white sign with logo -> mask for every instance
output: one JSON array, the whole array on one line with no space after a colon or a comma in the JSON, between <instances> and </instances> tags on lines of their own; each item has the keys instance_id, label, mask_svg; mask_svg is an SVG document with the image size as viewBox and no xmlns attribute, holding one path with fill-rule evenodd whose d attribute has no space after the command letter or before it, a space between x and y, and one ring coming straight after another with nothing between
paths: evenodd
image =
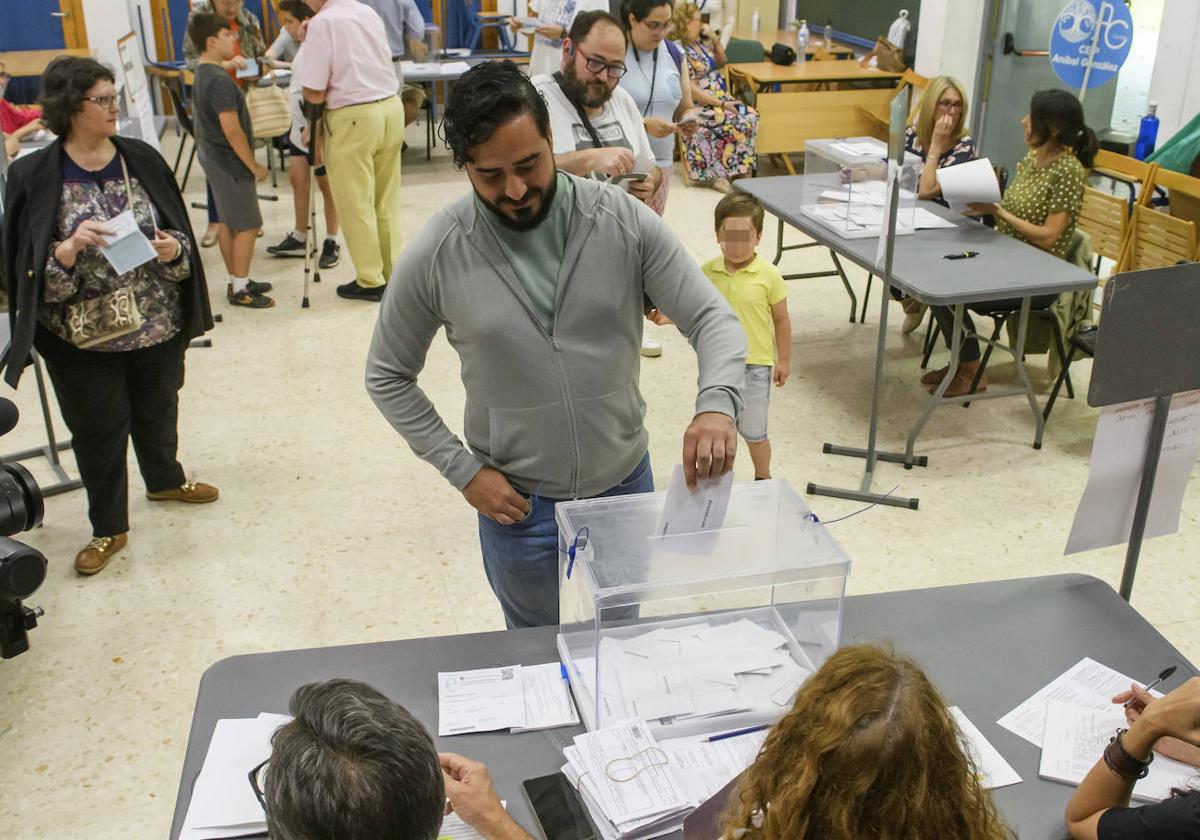
<instances>
[{"instance_id":1,"label":"white sign with logo","mask_svg":"<svg viewBox=\"0 0 1200 840\"><path fill-rule=\"evenodd\" d=\"M1133 25L1130 11L1122 0L1069 0L1059 14L1052 29L1049 49L1051 66L1058 77L1068 86L1079 89L1081 97L1087 89L1101 85L1115 77L1128 56L1132 45Z\"/></svg>"},{"instance_id":2,"label":"white sign with logo","mask_svg":"<svg viewBox=\"0 0 1200 840\"><path fill-rule=\"evenodd\" d=\"M141 55L139 42L136 34L131 32L117 41L117 50L124 82L124 90L130 118L137 121L140 131L140 139L161 151L154 115L152 99Z\"/></svg>"}]
</instances>

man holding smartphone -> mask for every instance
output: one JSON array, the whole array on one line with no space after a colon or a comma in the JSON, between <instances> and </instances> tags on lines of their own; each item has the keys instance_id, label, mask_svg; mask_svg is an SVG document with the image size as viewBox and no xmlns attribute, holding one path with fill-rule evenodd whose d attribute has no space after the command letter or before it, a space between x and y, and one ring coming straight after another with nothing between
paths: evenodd
<instances>
[{"instance_id":1,"label":"man holding smartphone","mask_svg":"<svg viewBox=\"0 0 1200 840\"><path fill-rule=\"evenodd\" d=\"M595 174L624 182L629 193L644 203L653 196L662 178L651 149L642 116L632 98L617 82L626 71L626 33L615 18L603 10L578 14L564 40L560 73L534 76L531 81L545 100L549 110L555 163L563 171L586 178Z\"/></svg>"}]
</instances>

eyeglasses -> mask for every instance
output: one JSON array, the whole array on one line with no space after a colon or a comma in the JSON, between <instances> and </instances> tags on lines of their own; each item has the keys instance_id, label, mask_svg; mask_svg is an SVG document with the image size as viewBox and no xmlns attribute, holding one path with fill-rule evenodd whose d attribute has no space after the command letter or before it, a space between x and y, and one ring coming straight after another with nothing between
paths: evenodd
<instances>
[{"instance_id":1,"label":"eyeglasses","mask_svg":"<svg viewBox=\"0 0 1200 840\"><path fill-rule=\"evenodd\" d=\"M270 759L267 759L252 769L248 774L251 787L258 801L262 807L265 814L266 810L265 797L263 791L263 785L265 784L266 772Z\"/></svg>"},{"instance_id":2,"label":"eyeglasses","mask_svg":"<svg viewBox=\"0 0 1200 840\"><path fill-rule=\"evenodd\" d=\"M607 63L601 59L589 55L582 50L577 48L579 53L585 60L585 65L588 71L596 75L607 72L608 78L615 80L619 79L626 73L628 69L625 64L620 62L612 63Z\"/></svg>"},{"instance_id":3,"label":"eyeglasses","mask_svg":"<svg viewBox=\"0 0 1200 840\"><path fill-rule=\"evenodd\" d=\"M665 30L670 25L670 21L644 21L637 21L642 25L646 27L652 32L656 33Z\"/></svg>"},{"instance_id":4,"label":"eyeglasses","mask_svg":"<svg viewBox=\"0 0 1200 840\"><path fill-rule=\"evenodd\" d=\"M937 102L937 107L949 110L962 110L963 106L963 102L960 100L946 100L944 99Z\"/></svg>"},{"instance_id":5,"label":"eyeglasses","mask_svg":"<svg viewBox=\"0 0 1200 840\"><path fill-rule=\"evenodd\" d=\"M112 109L118 102L118 95L105 95L103 96L96 96L84 97L85 101L93 102L105 110Z\"/></svg>"}]
</instances>

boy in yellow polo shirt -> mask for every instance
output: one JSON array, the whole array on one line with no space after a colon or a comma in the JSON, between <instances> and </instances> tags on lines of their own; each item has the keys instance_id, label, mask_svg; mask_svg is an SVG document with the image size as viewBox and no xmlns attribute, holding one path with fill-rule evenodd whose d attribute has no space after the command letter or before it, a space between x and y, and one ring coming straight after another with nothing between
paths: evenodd
<instances>
[{"instance_id":1,"label":"boy in yellow polo shirt","mask_svg":"<svg viewBox=\"0 0 1200 840\"><path fill-rule=\"evenodd\" d=\"M786 286L777 268L757 255L755 250L761 238L765 210L754 197L743 193L731 193L722 198L715 209L715 232L723 254L704 264L701 269L727 300L740 319L747 338L745 378L742 394L745 406L738 420L738 431L747 443L757 480L770 478L771 447L768 437L768 408L771 382L781 388L789 378L792 335L786 300Z\"/></svg>"}]
</instances>

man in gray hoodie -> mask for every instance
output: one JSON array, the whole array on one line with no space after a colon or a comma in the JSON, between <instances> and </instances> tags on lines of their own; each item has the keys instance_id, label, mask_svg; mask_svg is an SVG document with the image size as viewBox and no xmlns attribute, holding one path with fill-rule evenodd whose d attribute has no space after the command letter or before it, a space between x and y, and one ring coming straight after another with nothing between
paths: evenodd
<instances>
[{"instance_id":1,"label":"man in gray hoodie","mask_svg":"<svg viewBox=\"0 0 1200 840\"><path fill-rule=\"evenodd\" d=\"M510 628L558 623L558 542L554 517L555 501L652 491L644 404L638 387L644 294L648 294L688 339L698 355L698 392L694 418L683 436L683 466L688 483L732 470L746 342L738 319L660 218L621 189L555 170L546 104L512 62L487 62L472 69L454 86L444 113L444 132L457 166L465 168L475 192L435 214L399 258L384 298L367 361L366 386L379 409L419 456L436 467L478 511L484 568ZM466 398L463 444L448 428L416 381L436 332L442 326L459 357Z\"/></svg>"}]
</instances>

